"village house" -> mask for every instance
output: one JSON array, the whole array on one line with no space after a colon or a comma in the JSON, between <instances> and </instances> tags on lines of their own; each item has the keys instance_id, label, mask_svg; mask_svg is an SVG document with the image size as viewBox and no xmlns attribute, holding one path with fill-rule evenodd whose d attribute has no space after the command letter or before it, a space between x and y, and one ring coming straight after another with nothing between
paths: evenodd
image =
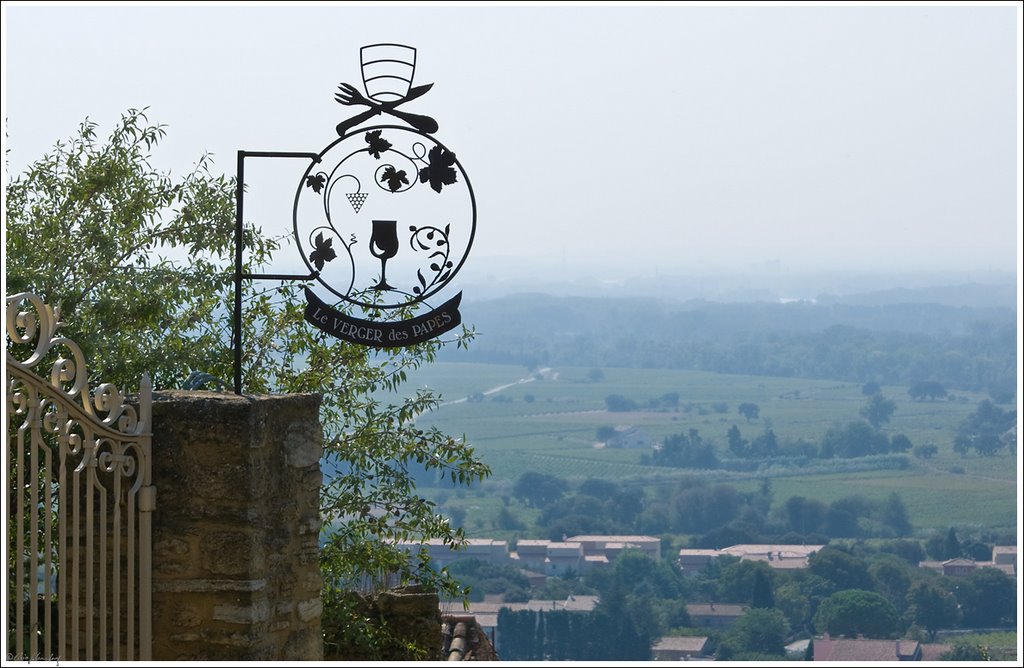
<instances>
[{"instance_id":1,"label":"village house","mask_svg":"<svg viewBox=\"0 0 1024 668\"><path fill-rule=\"evenodd\" d=\"M464 549L454 550L441 539L433 539L423 543L434 563L440 567L448 566L455 561L473 559L497 565L510 565L521 569L532 576L531 584L535 584L538 577L562 576L569 572L582 573L596 567L606 566L627 549L638 549L653 560L660 560L660 539L655 537L631 535L580 535L557 541L530 539L522 539L517 542L514 551L510 549L507 541L477 538L469 540ZM421 543L399 543L398 547L412 554L420 549Z\"/></svg>"},{"instance_id":2,"label":"village house","mask_svg":"<svg viewBox=\"0 0 1024 668\"><path fill-rule=\"evenodd\" d=\"M919 568L925 568L937 571L948 577L968 577L979 568L994 568L1003 572L1011 578L1016 578L1017 546L994 546L992 552L992 561L977 561L961 557L940 561L922 561L918 563Z\"/></svg>"},{"instance_id":3,"label":"village house","mask_svg":"<svg viewBox=\"0 0 1024 668\"><path fill-rule=\"evenodd\" d=\"M649 435L646 431L640 428L629 426L631 427L616 427L615 433L606 443L606 447L612 448L635 449L650 449L656 444L656 440Z\"/></svg>"},{"instance_id":4,"label":"village house","mask_svg":"<svg viewBox=\"0 0 1024 668\"><path fill-rule=\"evenodd\" d=\"M656 561L660 560L660 538L640 535L577 535L565 539L566 541L580 543L586 556L603 556L610 562L625 549L639 549L647 556Z\"/></svg>"},{"instance_id":5,"label":"village house","mask_svg":"<svg viewBox=\"0 0 1024 668\"><path fill-rule=\"evenodd\" d=\"M510 559L507 541L488 539L469 539L465 547L458 551L454 551L441 539L433 539L423 542L421 546L425 547L433 563L439 567L445 567L457 560L475 559L497 565L508 564ZM420 543L399 543L398 547L411 554L417 552L421 547Z\"/></svg>"},{"instance_id":6,"label":"village house","mask_svg":"<svg viewBox=\"0 0 1024 668\"><path fill-rule=\"evenodd\" d=\"M705 655L708 644L708 636L695 636L693 637L663 637L658 639L652 647L652 658L656 661L680 661L709 658Z\"/></svg>"},{"instance_id":7,"label":"village house","mask_svg":"<svg viewBox=\"0 0 1024 668\"><path fill-rule=\"evenodd\" d=\"M1014 570L1013 574L1016 575L1017 557L1017 546L994 546L992 552L992 563L998 567L1007 566L1011 566Z\"/></svg>"},{"instance_id":8,"label":"village house","mask_svg":"<svg viewBox=\"0 0 1024 668\"><path fill-rule=\"evenodd\" d=\"M678 563L684 576L693 576L714 559L724 555L732 556L749 561L763 561L774 569L807 569L809 557L824 547L824 545L758 544L739 544L719 550L698 548L684 548L679 550Z\"/></svg>"},{"instance_id":9,"label":"village house","mask_svg":"<svg viewBox=\"0 0 1024 668\"><path fill-rule=\"evenodd\" d=\"M560 542L541 540L530 540L524 539L519 541L516 546L516 551L509 555L512 564L524 569L548 576L561 576L570 571L581 573L585 568L583 545L577 542L570 541Z\"/></svg>"},{"instance_id":10,"label":"village house","mask_svg":"<svg viewBox=\"0 0 1024 668\"><path fill-rule=\"evenodd\" d=\"M886 662L891 661L922 661L922 648L919 642L912 640L886 640L855 638L830 638L827 633L823 638L816 638L813 642L813 661L849 662L854 661Z\"/></svg>"},{"instance_id":11,"label":"village house","mask_svg":"<svg viewBox=\"0 0 1024 668\"><path fill-rule=\"evenodd\" d=\"M722 630L730 628L734 623L744 615L749 606L737 604L696 603L685 605L693 627L714 630Z\"/></svg>"}]
</instances>

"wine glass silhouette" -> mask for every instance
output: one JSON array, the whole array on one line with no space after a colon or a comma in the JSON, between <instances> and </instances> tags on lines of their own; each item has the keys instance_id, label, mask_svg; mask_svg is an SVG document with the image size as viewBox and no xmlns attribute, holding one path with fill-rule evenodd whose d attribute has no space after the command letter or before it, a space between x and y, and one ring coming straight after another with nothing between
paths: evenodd
<instances>
[{"instance_id":1,"label":"wine glass silhouette","mask_svg":"<svg viewBox=\"0 0 1024 668\"><path fill-rule=\"evenodd\" d=\"M386 264L388 259L392 258L398 253L399 243L397 232L397 220L372 220L372 233L369 244L371 254L381 260L381 274L380 281L372 288L378 290L391 290L395 289L386 282Z\"/></svg>"}]
</instances>

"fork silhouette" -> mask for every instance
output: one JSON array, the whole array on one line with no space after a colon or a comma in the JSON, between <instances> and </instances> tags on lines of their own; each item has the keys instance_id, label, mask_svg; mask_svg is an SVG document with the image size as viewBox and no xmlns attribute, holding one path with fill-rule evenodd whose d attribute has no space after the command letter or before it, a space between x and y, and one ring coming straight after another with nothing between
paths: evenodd
<instances>
[{"instance_id":1,"label":"fork silhouette","mask_svg":"<svg viewBox=\"0 0 1024 668\"><path fill-rule=\"evenodd\" d=\"M370 109L339 124L336 129L339 135L343 136L349 129L381 113L386 113L407 122L416 129L427 134L431 134L437 131L438 125L434 119L428 116L408 113L394 108L427 92L433 84L417 87L410 90L407 96L391 102L379 103L369 100L354 87L347 83L343 83L339 85L339 92L335 94L336 101L345 106L361 105L370 107Z\"/></svg>"}]
</instances>

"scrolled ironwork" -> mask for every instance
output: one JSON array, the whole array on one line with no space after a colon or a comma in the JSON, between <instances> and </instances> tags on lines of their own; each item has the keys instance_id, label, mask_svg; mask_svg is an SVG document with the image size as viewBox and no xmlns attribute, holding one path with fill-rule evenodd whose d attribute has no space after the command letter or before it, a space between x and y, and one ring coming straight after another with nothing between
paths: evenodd
<instances>
[{"instance_id":1,"label":"scrolled ironwork","mask_svg":"<svg viewBox=\"0 0 1024 668\"><path fill-rule=\"evenodd\" d=\"M366 309L396 309L426 300L445 286L462 266L472 246L476 224L476 205L469 179L453 152L435 138L398 126L373 126L347 134L326 148L300 181L293 211L294 239L315 281L342 300ZM372 222L381 219L396 220L411 233L406 251L389 253L384 264L373 247Z\"/></svg>"},{"instance_id":2,"label":"scrolled ironwork","mask_svg":"<svg viewBox=\"0 0 1024 668\"><path fill-rule=\"evenodd\" d=\"M88 417L99 421L114 432L122 434L140 434L149 431L150 406L147 398L140 393L139 409L127 402L124 394L113 383L103 383L90 395L89 375L81 347L69 338L56 335L61 324L59 307L48 305L36 294L25 292L7 297L6 310L7 334L12 345L7 346L6 360L10 370L25 382L37 383L42 380L35 370L56 355L50 364L48 390L58 392L77 407ZM31 350L28 355L18 358L14 353L25 347ZM148 377L143 377L142 384L149 387Z\"/></svg>"},{"instance_id":3,"label":"scrolled ironwork","mask_svg":"<svg viewBox=\"0 0 1024 668\"><path fill-rule=\"evenodd\" d=\"M93 390L80 345L58 334L61 311L28 292L7 297L5 318L7 331L5 390L9 417L5 443L11 511L7 545L13 567L8 579L8 599L16 602L11 628L16 641L9 651L16 658L112 659L151 658L151 512L156 498L151 476L151 389L148 377L143 375L136 409L114 383L100 383ZM127 605L128 626L120 627L122 601ZM136 499L146 497L145 509Z\"/></svg>"}]
</instances>

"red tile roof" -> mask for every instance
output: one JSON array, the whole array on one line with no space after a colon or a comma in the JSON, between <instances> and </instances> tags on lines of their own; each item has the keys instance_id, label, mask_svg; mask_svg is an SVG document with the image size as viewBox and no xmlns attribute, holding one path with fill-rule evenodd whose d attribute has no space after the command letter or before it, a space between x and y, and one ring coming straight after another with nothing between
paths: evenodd
<instances>
[{"instance_id":1,"label":"red tile roof","mask_svg":"<svg viewBox=\"0 0 1024 668\"><path fill-rule=\"evenodd\" d=\"M853 639L841 638L834 639L826 638L819 638L814 640L814 661L835 661L839 662L860 661L884 661L919 660L920 644L916 641L904 639L900 640Z\"/></svg>"}]
</instances>

